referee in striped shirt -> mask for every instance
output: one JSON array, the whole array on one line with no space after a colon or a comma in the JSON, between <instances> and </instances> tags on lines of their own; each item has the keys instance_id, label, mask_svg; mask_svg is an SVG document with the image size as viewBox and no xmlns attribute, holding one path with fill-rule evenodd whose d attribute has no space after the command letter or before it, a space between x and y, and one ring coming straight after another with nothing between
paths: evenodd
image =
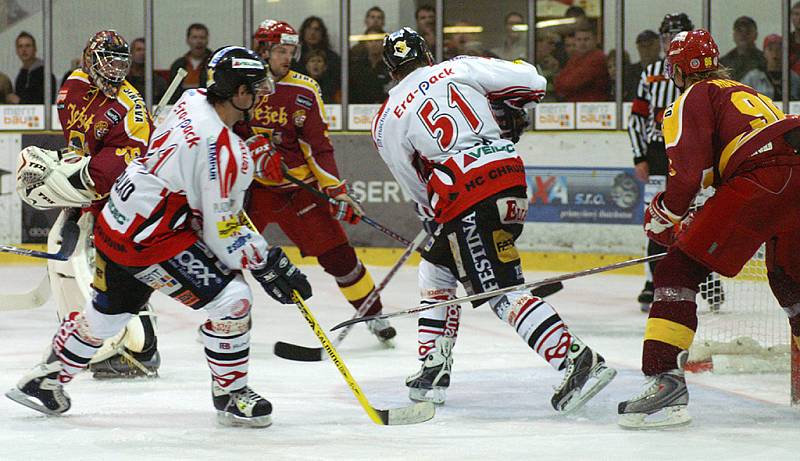
<instances>
[{"instance_id":1,"label":"referee in striped shirt","mask_svg":"<svg viewBox=\"0 0 800 461\"><path fill-rule=\"evenodd\" d=\"M628 129L633 151L636 177L645 183L645 208L656 193L665 189L667 169L667 159L662 131L662 124L664 112L681 93L666 73L664 58L647 66L643 71L632 107ZM659 29L662 49L666 54L673 36L682 31L690 31L694 29L692 22L685 13L665 15ZM657 263L652 261L646 269L646 283L638 298L642 310L646 312L653 301L653 289L652 274ZM665 248L648 239L647 248L647 256L665 252Z\"/></svg>"}]
</instances>

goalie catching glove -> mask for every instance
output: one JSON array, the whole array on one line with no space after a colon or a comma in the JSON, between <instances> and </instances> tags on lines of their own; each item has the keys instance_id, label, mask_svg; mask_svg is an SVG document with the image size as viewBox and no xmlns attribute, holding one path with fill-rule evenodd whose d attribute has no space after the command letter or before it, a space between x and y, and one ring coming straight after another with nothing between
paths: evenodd
<instances>
[{"instance_id":1,"label":"goalie catching glove","mask_svg":"<svg viewBox=\"0 0 800 461\"><path fill-rule=\"evenodd\" d=\"M296 289L303 299L309 299L312 295L312 289L305 275L295 266L291 262L280 247L272 247L269 251L264 267L250 271L252 275L262 286L269 295L282 304L295 304L292 300L292 291Z\"/></svg>"},{"instance_id":2,"label":"goalie catching glove","mask_svg":"<svg viewBox=\"0 0 800 461\"><path fill-rule=\"evenodd\" d=\"M22 200L33 207L41 210L66 207L84 207L90 205L92 201L99 198L94 190L94 183L89 174L89 157L81 156L71 151L60 152L44 149L34 146L28 146L20 152L17 169L17 190Z\"/></svg>"},{"instance_id":3,"label":"goalie catching glove","mask_svg":"<svg viewBox=\"0 0 800 461\"><path fill-rule=\"evenodd\" d=\"M351 224L356 224L361 220L361 216L364 212L359 202L352 197L349 192L346 181L341 181L338 185L325 188L324 191L328 196L339 202L335 205L330 203L330 209L332 216L338 220L347 222Z\"/></svg>"},{"instance_id":4,"label":"goalie catching glove","mask_svg":"<svg viewBox=\"0 0 800 461\"><path fill-rule=\"evenodd\" d=\"M645 213L644 222L644 229L647 235L650 239L663 246L668 247L675 243L678 233L690 223L690 218L683 222L686 215L681 216L674 213L667 209L663 202L664 192L659 192L652 199Z\"/></svg>"}]
</instances>

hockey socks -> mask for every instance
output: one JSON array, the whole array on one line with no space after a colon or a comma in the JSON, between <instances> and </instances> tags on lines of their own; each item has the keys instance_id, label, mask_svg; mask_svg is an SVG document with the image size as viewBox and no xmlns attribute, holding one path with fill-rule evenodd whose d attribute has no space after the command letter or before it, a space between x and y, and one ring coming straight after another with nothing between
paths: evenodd
<instances>
[{"instance_id":1,"label":"hockey socks","mask_svg":"<svg viewBox=\"0 0 800 461\"><path fill-rule=\"evenodd\" d=\"M249 313L244 316L236 318L228 317L218 320L208 320L201 326L201 331L205 348L205 353L214 383L222 392L230 392L244 388L247 384L247 379L249 356L250 328L251 324Z\"/></svg>"},{"instance_id":2,"label":"hockey socks","mask_svg":"<svg viewBox=\"0 0 800 461\"><path fill-rule=\"evenodd\" d=\"M420 360L424 360L430 354L436 350L436 339L441 336L450 337L454 343L457 336L461 309L458 305L432 309L420 312L418 320L418 355ZM455 298L456 289L440 288L442 289L423 289L421 304L432 304Z\"/></svg>"},{"instance_id":3,"label":"hockey socks","mask_svg":"<svg viewBox=\"0 0 800 461\"><path fill-rule=\"evenodd\" d=\"M102 345L102 340L92 337L85 316L81 313L73 312L63 320L52 342L52 352L61 364L61 369L58 374L58 382L63 385L69 382L80 372L87 367L91 359Z\"/></svg>"},{"instance_id":4,"label":"hockey socks","mask_svg":"<svg viewBox=\"0 0 800 461\"><path fill-rule=\"evenodd\" d=\"M565 366L566 357L572 338L566 326L554 308L543 299L533 296L528 292L520 291L493 298L489 301L497 316L512 326L520 337L538 354L557 370L562 370Z\"/></svg>"}]
</instances>

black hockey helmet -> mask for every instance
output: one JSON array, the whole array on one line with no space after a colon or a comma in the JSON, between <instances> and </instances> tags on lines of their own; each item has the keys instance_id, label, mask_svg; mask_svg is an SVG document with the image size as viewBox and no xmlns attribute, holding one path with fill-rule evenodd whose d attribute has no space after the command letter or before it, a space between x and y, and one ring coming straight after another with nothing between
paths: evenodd
<instances>
[{"instance_id":1,"label":"black hockey helmet","mask_svg":"<svg viewBox=\"0 0 800 461\"><path fill-rule=\"evenodd\" d=\"M241 84L247 85L251 93L257 96L274 93L274 82L269 74L265 63L252 51L246 48L237 46L227 46L217 50L212 54L207 67L207 80L206 87L208 92L222 98L229 98L233 96Z\"/></svg>"},{"instance_id":2,"label":"black hockey helmet","mask_svg":"<svg viewBox=\"0 0 800 461\"><path fill-rule=\"evenodd\" d=\"M671 13L665 15L659 29L660 34L671 34L673 35L685 31L691 31L694 29L694 25L685 13Z\"/></svg>"},{"instance_id":3,"label":"black hockey helmet","mask_svg":"<svg viewBox=\"0 0 800 461\"><path fill-rule=\"evenodd\" d=\"M413 61L419 61L425 65L432 65L434 61L429 47L424 38L414 30L408 27L405 27L386 36L383 42L383 59L386 66L391 73L404 64Z\"/></svg>"}]
</instances>

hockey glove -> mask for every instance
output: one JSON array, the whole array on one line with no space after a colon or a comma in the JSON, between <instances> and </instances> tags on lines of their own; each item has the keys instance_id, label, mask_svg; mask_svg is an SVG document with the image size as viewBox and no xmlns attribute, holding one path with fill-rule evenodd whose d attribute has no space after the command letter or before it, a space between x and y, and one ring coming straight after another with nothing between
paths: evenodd
<instances>
[{"instance_id":1,"label":"hockey glove","mask_svg":"<svg viewBox=\"0 0 800 461\"><path fill-rule=\"evenodd\" d=\"M526 111L524 110L513 108L501 101L495 101L491 103L491 108L495 118L501 130L501 138L510 140L514 143L518 142L523 131L529 124Z\"/></svg>"},{"instance_id":2,"label":"hockey glove","mask_svg":"<svg viewBox=\"0 0 800 461\"><path fill-rule=\"evenodd\" d=\"M270 181L279 182L283 181L283 174L281 168L282 156L272 145L270 141L266 136L260 135L256 135L246 139L246 144L253 160L255 167L254 175L259 178Z\"/></svg>"},{"instance_id":3,"label":"hockey glove","mask_svg":"<svg viewBox=\"0 0 800 461\"><path fill-rule=\"evenodd\" d=\"M414 206L423 228L428 235L435 235L438 230L440 226L435 220L434 212L429 208L425 206L415 203Z\"/></svg>"},{"instance_id":4,"label":"hockey glove","mask_svg":"<svg viewBox=\"0 0 800 461\"><path fill-rule=\"evenodd\" d=\"M65 207L82 207L90 205L93 199L99 198L94 191L94 184L89 174L89 157L79 155L71 151L59 152L40 148L36 146L30 146L20 151L17 168L17 191L22 200L33 207L41 210Z\"/></svg>"},{"instance_id":5,"label":"hockey glove","mask_svg":"<svg viewBox=\"0 0 800 461\"><path fill-rule=\"evenodd\" d=\"M351 224L356 224L361 220L361 216L364 212L360 204L349 194L346 181L341 181L338 185L330 187L324 189L325 193L330 197L338 201L336 205L330 203L330 211L333 217L338 220L347 222Z\"/></svg>"},{"instance_id":6,"label":"hockey glove","mask_svg":"<svg viewBox=\"0 0 800 461\"><path fill-rule=\"evenodd\" d=\"M283 304L295 304L292 300L292 291L297 290L303 299L309 299L312 295L312 290L306 276L295 266L291 262L280 247L276 247L270 248L265 266L251 271L252 275L262 286L268 295Z\"/></svg>"},{"instance_id":7,"label":"hockey glove","mask_svg":"<svg viewBox=\"0 0 800 461\"><path fill-rule=\"evenodd\" d=\"M684 217L673 213L663 204L663 198L664 192L659 192L654 196L645 213L644 222L644 230L649 238L662 246L669 247L675 242L677 233L680 229L680 225Z\"/></svg>"}]
</instances>

